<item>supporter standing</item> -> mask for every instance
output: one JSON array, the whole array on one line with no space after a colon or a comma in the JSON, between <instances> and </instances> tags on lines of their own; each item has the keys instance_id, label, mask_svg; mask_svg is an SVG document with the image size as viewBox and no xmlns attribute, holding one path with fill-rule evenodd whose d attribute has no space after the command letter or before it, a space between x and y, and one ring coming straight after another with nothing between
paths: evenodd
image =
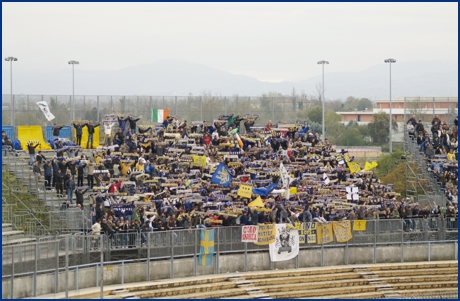
<instances>
[{"instance_id":1,"label":"supporter standing","mask_svg":"<svg viewBox=\"0 0 460 301\"><path fill-rule=\"evenodd\" d=\"M88 131L88 138L86 147L88 150L89 146L90 144L91 146L91 150L93 147L93 137L95 130L95 128L99 127L100 124L92 125L92 123L90 120L89 122L84 124L83 126L86 126Z\"/></svg>"},{"instance_id":2,"label":"supporter standing","mask_svg":"<svg viewBox=\"0 0 460 301\"><path fill-rule=\"evenodd\" d=\"M72 124L74 127L76 131L76 145L81 145L82 133L82 131L83 125L82 125L78 122L76 123L72 122Z\"/></svg>"}]
</instances>

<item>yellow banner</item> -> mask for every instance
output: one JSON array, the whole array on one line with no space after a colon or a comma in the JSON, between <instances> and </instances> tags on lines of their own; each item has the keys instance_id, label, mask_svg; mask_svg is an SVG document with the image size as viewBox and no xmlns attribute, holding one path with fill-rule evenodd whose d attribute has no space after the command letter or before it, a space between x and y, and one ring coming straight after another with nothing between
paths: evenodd
<instances>
[{"instance_id":1,"label":"yellow banner","mask_svg":"<svg viewBox=\"0 0 460 301\"><path fill-rule=\"evenodd\" d=\"M253 244L260 245L267 245L271 243L275 242L276 230L275 224L271 224L267 225L258 225L258 240Z\"/></svg>"},{"instance_id":2,"label":"yellow banner","mask_svg":"<svg viewBox=\"0 0 460 301\"><path fill-rule=\"evenodd\" d=\"M248 207L264 207L264 204L261 198L260 197L259 195L256 199L248 204Z\"/></svg>"},{"instance_id":3,"label":"yellow banner","mask_svg":"<svg viewBox=\"0 0 460 301\"><path fill-rule=\"evenodd\" d=\"M345 220L347 221L336 221L332 222L334 232L335 236L337 242L346 242L352 239L351 226L351 224L349 220Z\"/></svg>"},{"instance_id":4,"label":"yellow banner","mask_svg":"<svg viewBox=\"0 0 460 301\"><path fill-rule=\"evenodd\" d=\"M324 244L328 243L333 242L333 231L332 224L330 223L326 224L318 224L317 227L318 227L317 232L317 238L318 244Z\"/></svg>"},{"instance_id":5,"label":"yellow banner","mask_svg":"<svg viewBox=\"0 0 460 301\"><path fill-rule=\"evenodd\" d=\"M353 174L361 170L361 169L358 163L354 162L347 162L347 164L349 168L351 173Z\"/></svg>"},{"instance_id":6,"label":"yellow banner","mask_svg":"<svg viewBox=\"0 0 460 301\"><path fill-rule=\"evenodd\" d=\"M206 167L207 163L206 160L206 156L201 156L193 155L193 160L194 164L199 166Z\"/></svg>"},{"instance_id":7,"label":"yellow banner","mask_svg":"<svg viewBox=\"0 0 460 301\"><path fill-rule=\"evenodd\" d=\"M365 171L369 171L378 166L378 163L374 161L371 163L370 163L367 161L366 161L364 169Z\"/></svg>"},{"instance_id":8,"label":"yellow banner","mask_svg":"<svg viewBox=\"0 0 460 301\"><path fill-rule=\"evenodd\" d=\"M239 189L237 193L237 195L242 197L245 198L251 198L252 194L252 186L246 185L240 185Z\"/></svg>"},{"instance_id":9,"label":"yellow banner","mask_svg":"<svg viewBox=\"0 0 460 301\"><path fill-rule=\"evenodd\" d=\"M317 241L316 237L317 233L317 229L316 227L317 223L311 222L307 222L305 223L295 223L295 226L297 230L298 228L299 238L299 244L303 244L307 243L311 244L312 243L316 243Z\"/></svg>"},{"instance_id":10,"label":"yellow banner","mask_svg":"<svg viewBox=\"0 0 460 301\"><path fill-rule=\"evenodd\" d=\"M366 220L354 220L353 226L353 230L356 231L365 231L366 229Z\"/></svg>"},{"instance_id":11,"label":"yellow banner","mask_svg":"<svg viewBox=\"0 0 460 301\"><path fill-rule=\"evenodd\" d=\"M297 188L295 187L291 187L289 190L290 195L293 195L297 193Z\"/></svg>"}]
</instances>

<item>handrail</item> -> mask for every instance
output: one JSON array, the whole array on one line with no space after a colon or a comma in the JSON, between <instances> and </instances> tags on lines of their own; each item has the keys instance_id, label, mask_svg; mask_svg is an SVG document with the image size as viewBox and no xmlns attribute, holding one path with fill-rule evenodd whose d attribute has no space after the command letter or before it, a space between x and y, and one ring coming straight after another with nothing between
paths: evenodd
<instances>
[{"instance_id":1,"label":"handrail","mask_svg":"<svg viewBox=\"0 0 460 301\"><path fill-rule=\"evenodd\" d=\"M47 232L44 234L48 234L49 235L50 233L46 226L43 225L40 219L35 216L34 211L33 211L13 192L11 190L2 180L2 189L3 191L4 187L9 191L9 197L11 197L13 198L23 206L27 209L24 210L27 210L29 215L34 221L40 225L40 228L45 230ZM12 219L13 225L14 223L14 212L11 213L13 213ZM14 225L16 228L17 230L17 225ZM5 198L6 203L8 203L8 202Z\"/></svg>"}]
</instances>

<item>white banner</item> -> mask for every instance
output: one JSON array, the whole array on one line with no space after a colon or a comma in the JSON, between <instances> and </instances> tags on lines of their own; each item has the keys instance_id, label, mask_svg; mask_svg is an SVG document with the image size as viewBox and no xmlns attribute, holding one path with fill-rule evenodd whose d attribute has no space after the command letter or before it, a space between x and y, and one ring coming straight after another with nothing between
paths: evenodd
<instances>
[{"instance_id":1,"label":"white banner","mask_svg":"<svg viewBox=\"0 0 460 301\"><path fill-rule=\"evenodd\" d=\"M257 242L258 238L258 227L254 225L251 225L247 226L243 226L242 229L242 242Z\"/></svg>"},{"instance_id":2,"label":"white banner","mask_svg":"<svg viewBox=\"0 0 460 301\"><path fill-rule=\"evenodd\" d=\"M276 224L276 235L275 242L270 244L269 246L270 260L274 262L281 261L289 260L297 256L299 252L299 237L298 230L288 228L285 224Z\"/></svg>"},{"instance_id":3,"label":"white banner","mask_svg":"<svg viewBox=\"0 0 460 301\"><path fill-rule=\"evenodd\" d=\"M46 119L49 121L55 119L55 116L50 112L49 107L46 101L40 101L42 102L37 102L37 104L41 110L44 114Z\"/></svg>"}]
</instances>

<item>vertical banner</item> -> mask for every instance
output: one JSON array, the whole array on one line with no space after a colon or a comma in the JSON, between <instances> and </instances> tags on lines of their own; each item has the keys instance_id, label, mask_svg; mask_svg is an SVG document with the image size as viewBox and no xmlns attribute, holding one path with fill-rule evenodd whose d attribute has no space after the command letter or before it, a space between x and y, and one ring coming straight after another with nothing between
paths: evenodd
<instances>
[{"instance_id":1,"label":"vertical banner","mask_svg":"<svg viewBox=\"0 0 460 301\"><path fill-rule=\"evenodd\" d=\"M351 223L348 219L344 221L336 221L332 222L334 234L337 242L346 242L352 239L351 227Z\"/></svg>"},{"instance_id":2,"label":"vertical banner","mask_svg":"<svg viewBox=\"0 0 460 301\"><path fill-rule=\"evenodd\" d=\"M354 220L353 223L353 230L356 231L366 231L366 220Z\"/></svg>"},{"instance_id":3,"label":"vertical banner","mask_svg":"<svg viewBox=\"0 0 460 301\"><path fill-rule=\"evenodd\" d=\"M243 226L242 229L242 242L257 242L258 238L258 231L257 226L253 225L248 225L250 226Z\"/></svg>"},{"instance_id":4,"label":"vertical banner","mask_svg":"<svg viewBox=\"0 0 460 301\"><path fill-rule=\"evenodd\" d=\"M320 244L324 244L328 243L333 242L333 231L332 224L328 223L327 224L323 223L321 223L317 225L317 243Z\"/></svg>"},{"instance_id":5,"label":"vertical banner","mask_svg":"<svg viewBox=\"0 0 460 301\"><path fill-rule=\"evenodd\" d=\"M298 230L289 228L284 224L276 224L276 235L275 242L270 244L269 246L270 260L274 262L289 260L296 257L299 252L299 237Z\"/></svg>"},{"instance_id":6,"label":"vertical banner","mask_svg":"<svg viewBox=\"0 0 460 301\"><path fill-rule=\"evenodd\" d=\"M205 266L212 265L212 261L214 252L214 230L201 230L200 233L200 245L199 264L203 266L207 265Z\"/></svg>"},{"instance_id":7,"label":"vertical banner","mask_svg":"<svg viewBox=\"0 0 460 301\"><path fill-rule=\"evenodd\" d=\"M258 237L257 241L253 244L260 245L267 245L272 243L275 242L276 229L275 224L270 224L266 225L258 225L258 232L257 237Z\"/></svg>"}]
</instances>

